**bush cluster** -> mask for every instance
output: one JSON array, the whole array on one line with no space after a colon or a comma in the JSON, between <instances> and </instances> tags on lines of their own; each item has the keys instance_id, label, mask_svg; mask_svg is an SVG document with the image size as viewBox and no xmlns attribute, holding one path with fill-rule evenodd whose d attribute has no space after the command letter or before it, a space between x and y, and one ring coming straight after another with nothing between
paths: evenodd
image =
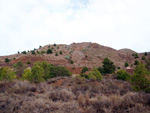
<instances>
[{"instance_id":1,"label":"bush cluster","mask_svg":"<svg viewBox=\"0 0 150 113\"><path fill-rule=\"evenodd\" d=\"M0 68L0 80L11 80L16 79L16 75L14 71L10 68L6 67L2 68Z\"/></svg>"},{"instance_id":2,"label":"bush cluster","mask_svg":"<svg viewBox=\"0 0 150 113\"><path fill-rule=\"evenodd\" d=\"M103 78L100 72L95 68L88 74L88 78L91 79L97 80L101 81Z\"/></svg>"},{"instance_id":3,"label":"bush cluster","mask_svg":"<svg viewBox=\"0 0 150 113\"><path fill-rule=\"evenodd\" d=\"M31 69L26 69L23 74L22 76L24 80L25 79L28 80L32 82L39 82L50 79L51 78L57 77L60 76L71 76L71 72L67 69L65 67L59 66L51 66L53 65L46 63L48 62L36 62Z\"/></svg>"},{"instance_id":4,"label":"bush cluster","mask_svg":"<svg viewBox=\"0 0 150 113\"><path fill-rule=\"evenodd\" d=\"M128 81L130 79L131 75L124 70L120 69L122 70L118 70L116 74L117 79L125 80Z\"/></svg>"},{"instance_id":5,"label":"bush cluster","mask_svg":"<svg viewBox=\"0 0 150 113\"><path fill-rule=\"evenodd\" d=\"M132 88L137 91L143 91L150 92L150 76L147 70L148 69L146 69L144 64L140 63L140 64L136 66L134 73L131 80Z\"/></svg>"}]
</instances>

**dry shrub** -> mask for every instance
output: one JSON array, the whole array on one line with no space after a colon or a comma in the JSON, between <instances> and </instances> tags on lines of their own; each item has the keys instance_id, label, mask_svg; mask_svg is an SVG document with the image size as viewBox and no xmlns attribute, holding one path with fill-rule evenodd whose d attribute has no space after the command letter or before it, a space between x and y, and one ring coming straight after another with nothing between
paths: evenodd
<instances>
[{"instance_id":1,"label":"dry shrub","mask_svg":"<svg viewBox=\"0 0 150 113\"><path fill-rule=\"evenodd\" d=\"M49 96L49 99L55 102L56 101L60 101L67 102L73 99L74 98L74 94L72 92L65 89L61 89L63 90L59 90L51 92Z\"/></svg>"},{"instance_id":2,"label":"dry shrub","mask_svg":"<svg viewBox=\"0 0 150 113\"><path fill-rule=\"evenodd\" d=\"M82 112L79 107L77 103L75 102L70 102L62 104L62 106L60 107L58 112L56 113L82 113Z\"/></svg>"},{"instance_id":3,"label":"dry shrub","mask_svg":"<svg viewBox=\"0 0 150 113\"><path fill-rule=\"evenodd\" d=\"M86 107L90 105L89 99L89 95L86 93L87 94L82 95L84 94L80 94L77 98L77 101L79 105L79 106L84 107Z\"/></svg>"},{"instance_id":4,"label":"dry shrub","mask_svg":"<svg viewBox=\"0 0 150 113\"><path fill-rule=\"evenodd\" d=\"M91 101L91 105L95 111L95 113L107 113L106 110L110 109L111 103L109 99L105 96L103 96L100 98L95 100L95 99Z\"/></svg>"}]
</instances>

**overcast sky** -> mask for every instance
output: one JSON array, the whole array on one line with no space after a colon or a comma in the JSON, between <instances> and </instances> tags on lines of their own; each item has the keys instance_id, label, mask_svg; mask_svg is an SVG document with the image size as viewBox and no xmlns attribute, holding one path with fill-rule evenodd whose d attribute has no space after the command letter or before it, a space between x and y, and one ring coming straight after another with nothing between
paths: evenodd
<instances>
[{"instance_id":1,"label":"overcast sky","mask_svg":"<svg viewBox=\"0 0 150 113\"><path fill-rule=\"evenodd\" d=\"M117 49L125 48L129 48L134 50L140 52L150 51L150 0L0 0L0 56L3 55L17 53L18 51L29 50L36 48L40 45L44 46L44 45L56 43L57 44L69 44L73 42L94 42Z\"/></svg>"}]
</instances>

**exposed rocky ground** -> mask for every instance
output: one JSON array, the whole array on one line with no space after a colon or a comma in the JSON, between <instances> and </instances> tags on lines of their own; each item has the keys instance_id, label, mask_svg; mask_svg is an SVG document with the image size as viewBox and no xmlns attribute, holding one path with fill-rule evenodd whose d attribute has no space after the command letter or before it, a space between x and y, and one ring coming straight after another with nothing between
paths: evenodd
<instances>
[{"instance_id":1,"label":"exposed rocky ground","mask_svg":"<svg viewBox=\"0 0 150 113\"><path fill-rule=\"evenodd\" d=\"M97 66L102 66L102 61L103 63L104 58L108 57L111 61L113 61L116 66L119 67L124 68L125 61L129 63L129 68L133 69L135 58L131 55L136 52L129 49L125 49L117 50L94 43L73 43L69 45L61 45L63 44L55 45L47 45L34 50L36 54L34 55L33 56L32 52L27 52L27 54L16 54L8 56L1 56L0 59L0 66L11 66L19 61L23 61L26 65L29 60L31 63L29 66L33 64L34 62L39 61L46 61L51 64L64 66L70 69L74 68L74 69L70 71L75 72L77 73L75 74L81 73L79 72L83 66L87 66L88 68L99 67ZM46 52L49 48L54 52L51 54L43 53L45 54L40 54L36 53L39 52L43 51ZM5 63L5 58L7 58L11 59L11 61L7 63ZM135 60L141 60L141 58L143 54L139 54L140 57ZM71 59L73 62L73 64L70 63ZM60 50L63 53L61 54L60 55ZM57 56L56 57L56 52L59 55Z\"/></svg>"}]
</instances>

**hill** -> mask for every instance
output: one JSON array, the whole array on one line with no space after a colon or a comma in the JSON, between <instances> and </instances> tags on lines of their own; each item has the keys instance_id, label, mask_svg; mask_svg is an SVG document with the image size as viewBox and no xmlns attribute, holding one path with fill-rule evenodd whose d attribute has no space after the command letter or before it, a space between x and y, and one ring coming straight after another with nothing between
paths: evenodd
<instances>
[{"instance_id":1,"label":"hill","mask_svg":"<svg viewBox=\"0 0 150 113\"><path fill-rule=\"evenodd\" d=\"M83 66L87 66L88 68L99 67L97 66L102 66L102 61L103 63L104 58L108 57L111 61L113 61L116 66L119 67L124 68L125 61L129 63L129 66L134 65L134 60L135 62L134 56L133 58L132 53L136 53L135 52L129 49L116 50L112 48L93 43L83 42L85 43L73 43L69 45L61 44L53 44L47 45L31 51L29 51L25 54L19 53L21 54L16 54L8 56L1 56L0 59L0 66L11 66L19 61L23 61L26 65L28 61L29 62L31 63L29 66L33 64L34 62L39 61L46 61L51 64L64 66L70 69L73 67L77 69L77 71L75 70L73 71L77 72L79 69L80 71ZM47 54L47 50L50 49L51 49L52 53L51 54ZM7 63L5 62L5 58L7 58L11 60L11 61Z\"/></svg>"}]
</instances>

